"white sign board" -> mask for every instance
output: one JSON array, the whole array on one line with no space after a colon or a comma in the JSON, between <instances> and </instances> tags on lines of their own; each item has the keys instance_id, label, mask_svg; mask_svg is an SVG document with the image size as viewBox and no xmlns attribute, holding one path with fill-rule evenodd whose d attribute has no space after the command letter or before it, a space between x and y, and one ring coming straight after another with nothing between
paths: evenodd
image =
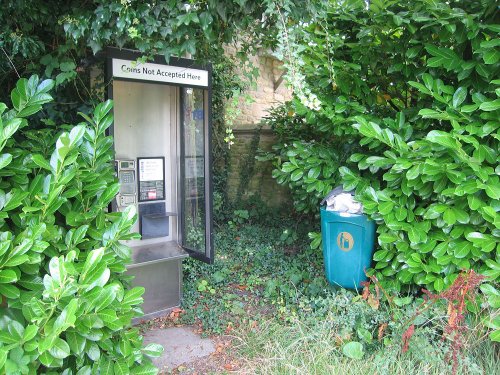
<instances>
[{"instance_id":1,"label":"white sign board","mask_svg":"<svg viewBox=\"0 0 500 375\"><path fill-rule=\"evenodd\" d=\"M139 181L156 181L160 180L163 181L163 176L164 166L162 158L143 158L139 160Z\"/></svg>"},{"instance_id":2,"label":"white sign board","mask_svg":"<svg viewBox=\"0 0 500 375\"><path fill-rule=\"evenodd\" d=\"M112 58L112 65L113 77L151 81L180 84L190 86L199 86L208 87L208 71L204 70L151 63L140 63L134 61Z\"/></svg>"}]
</instances>

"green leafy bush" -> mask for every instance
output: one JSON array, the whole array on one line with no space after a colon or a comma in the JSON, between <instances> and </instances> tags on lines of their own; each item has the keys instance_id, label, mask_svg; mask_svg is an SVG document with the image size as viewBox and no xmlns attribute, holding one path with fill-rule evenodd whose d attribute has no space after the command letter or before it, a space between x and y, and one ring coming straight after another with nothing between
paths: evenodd
<instances>
[{"instance_id":1,"label":"green leafy bush","mask_svg":"<svg viewBox=\"0 0 500 375\"><path fill-rule=\"evenodd\" d=\"M321 163L296 163L295 149L286 153L286 160L281 151L274 155L277 167L275 173L280 183L294 182L292 189L317 198L307 203L307 209L318 209L317 191L325 192L341 179L328 180L323 189L313 189L329 171L337 166L342 152L338 147L339 141L362 146L340 170L345 189L357 189L357 198L365 205L365 211L379 223L379 242L382 249L374 255L379 276L395 280L396 286L415 283L439 290L450 284L460 269L476 268L494 281L499 277L500 270L495 250L498 243L500 183L498 166L500 90L498 76L500 69L498 26L493 23L492 3L487 1L473 4L458 1L450 4L421 1L396 3L376 1L367 10L363 1L349 1L341 8L333 6L306 29L300 43L300 66L321 103L319 111L299 98L293 100L288 114L273 117L271 124L288 115L287 127L299 139L292 146L298 150L301 142L309 145L298 152L300 159L321 158ZM320 143L336 156L323 158L313 142ZM305 124L297 126L296 116L301 116ZM277 150L290 146L280 143Z\"/></svg>"},{"instance_id":2,"label":"green leafy bush","mask_svg":"<svg viewBox=\"0 0 500 375\"><path fill-rule=\"evenodd\" d=\"M369 176L343 169L344 186L348 188L371 185L367 188L359 189L357 197L363 204L366 213L371 215L379 224L378 239L381 249L375 253L376 268L384 276L394 276L403 284L410 282L422 285L432 285L435 290L441 291L454 280L459 270L475 268L492 280L497 280L500 274L500 263L496 260L500 223L499 209L500 187L498 163L498 135L493 133L497 127L500 103L495 107L493 99L489 99L483 94L473 93L472 104L462 103L468 96L466 88L448 86L426 73L423 77L430 88L418 86L420 92L440 98L432 105L433 109L422 108L414 121L419 124L429 123L429 129L437 119L447 128L446 122L451 122L452 128L448 130L431 130L422 138L405 141L394 129L394 120L386 120L379 125L360 116L355 126L363 136L363 141L375 150L367 154L354 154L350 160L358 162L358 170L370 169L381 171L382 181L374 181ZM411 129L413 125L400 114L398 127ZM417 87L418 82L410 82Z\"/></svg>"},{"instance_id":3,"label":"green leafy bush","mask_svg":"<svg viewBox=\"0 0 500 375\"><path fill-rule=\"evenodd\" d=\"M413 46L403 53L413 53L412 60L422 65L415 72L415 79L408 80L407 96L418 102L408 112L404 107L396 116L383 118L363 115L354 116L354 126L362 136L361 141L370 151L352 155L350 161L357 163L357 170L342 169L344 187L357 189L357 198L363 203L366 213L378 222L378 241L381 248L374 255L378 276L395 281L396 285L413 283L440 291L453 282L460 270L474 268L494 282L500 275L498 251L500 197L498 120L500 112L500 80L495 80L500 69L497 34L498 28L493 24L473 22L481 16L476 13L463 18L465 12L438 5L421 23L438 22L449 31L438 33L431 29L431 39L415 38L413 33L408 32L408 45Z\"/></svg>"},{"instance_id":4,"label":"green leafy bush","mask_svg":"<svg viewBox=\"0 0 500 375\"><path fill-rule=\"evenodd\" d=\"M299 34L296 27L289 30L295 36L283 44L291 72L301 71L311 92L308 98L297 94L287 114L273 117L274 122L285 117L285 125L296 138L290 152L282 152L287 145L280 143L274 156L277 181L290 186L294 192L296 207L301 210L317 210L320 192L324 193L342 182L345 189L356 189L356 199L363 203L365 210L378 224L378 248L374 255L374 274L388 286L398 290L416 285L439 291L451 285L461 270L474 269L492 282L483 288L493 309L500 306L497 284L500 275L499 240L500 234L499 123L500 107L500 44L496 2L487 0L476 2L372 1L367 8L365 1L351 0L339 6L331 4ZM339 140L347 145L352 144L354 152L339 170L342 178L325 179L342 159L343 149L338 147ZM336 157L322 157L317 143L330 150ZM305 93L304 82L291 76L292 84ZM306 142L308 151L295 156L295 149ZM303 125L296 127L298 115L305 120ZM314 157L321 162L308 163ZM498 321L491 326L498 330ZM497 330L493 337L499 340Z\"/></svg>"},{"instance_id":5,"label":"green leafy bush","mask_svg":"<svg viewBox=\"0 0 500 375\"><path fill-rule=\"evenodd\" d=\"M143 355L160 353L162 349L155 344L142 349L142 339L137 329L130 327L132 317L140 316L143 288L129 288L124 266L130 260L130 249L118 241L134 237L129 231L135 220L135 212L129 209L122 213L107 213L107 207L119 189L112 166L112 139L104 134L113 121L110 101L98 105L91 117L82 114L86 121L75 126L63 126L67 131L58 132L48 127L40 131L29 126L27 117L41 111L44 104L53 100L49 92L54 85L52 80L41 81L34 75L29 79L20 79L11 94L13 109L7 110L6 104L0 103L0 293L2 300L0 311L0 372L11 374L153 374L158 371Z\"/></svg>"},{"instance_id":6,"label":"green leafy bush","mask_svg":"<svg viewBox=\"0 0 500 375\"><path fill-rule=\"evenodd\" d=\"M271 160L276 168L273 171L273 176L279 184L289 186L294 206L297 211L307 213L316 213L318 209L318 203L340 180L339 169L357 147L354 143L345 142L343 138L329 135L325 137L325 126L330 127L331 121L325 117L315 116L314 121L306 109L297 98L292 101L272 110L266 120L277 136L277 141L273 146L271 152L260 152L257 158L261 161ZM315 122L313 127L309 121Z\"/></svg>"}]
</instances>

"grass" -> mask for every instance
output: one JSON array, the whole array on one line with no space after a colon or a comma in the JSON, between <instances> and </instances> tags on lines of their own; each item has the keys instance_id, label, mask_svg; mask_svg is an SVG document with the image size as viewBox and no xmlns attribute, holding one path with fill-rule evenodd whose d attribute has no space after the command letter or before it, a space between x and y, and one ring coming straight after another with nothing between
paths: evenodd
<instances>
[{"instance_id":1,"label":"grass","mask_svg":"<svg viewBox=\"0 0 500 375\"><path fill-rule=\"evenodd\" d=\"M228 334L235 337L236 354L243 365L241 372L247 374L380 374L452 374L452 364L447 358L451 343L442 340L443 328L447 320L447 303L437 303L422 313L413 321L416 327L408 352L402 353L402 335L408 326L408 318L414 316L422 300L411 295L401 297L399 307L391 307L383 301L376 305L370 304L354 292L333 288L325 281L321 251L308 249L307 232L296 228L299 241L290 246L279 239L286 226L280 225L263 227L246 223L237 227L232 226L222 227L216 234L216 260L213 266L190 260L185 265L185 281L182 322L189 324L197 323L207 334ZM466 338L467 352L460 357L458 374L500 374L499 346L485 339L484 332L475 327ZM359 342L363 348L362 359L348 358L342 350L347 342ZM378 334L385 324L384 334Z\"/></svg>"},{"instance_id":2,"label":"grass","mask_svg":"<svg viewBox=\"0 0 500 375\"><path fill-rule=\"evenodd\" d=\"M245 373L273 375L282 375L309 374L313 375L336 374L348 375L373 374L399 374L404 375L415 374L443 375L452 373L452 364L445 360L443 352L436 353L432 356L420 356L417 351L401 352L401 345L395 344L365 356L362 360L350 359L343 355L340 344L336 343L337 332L333 330L330 325L322 321L315 324L307 324L298 320L290 324L285 325L273 319L262 323L257 329L244 328L240 332L237 348L245 364ZM466 358L462 360L457 374L500 374L500 366L498 346L484 341L471 349Z\"/></svg>"}]
</instances>

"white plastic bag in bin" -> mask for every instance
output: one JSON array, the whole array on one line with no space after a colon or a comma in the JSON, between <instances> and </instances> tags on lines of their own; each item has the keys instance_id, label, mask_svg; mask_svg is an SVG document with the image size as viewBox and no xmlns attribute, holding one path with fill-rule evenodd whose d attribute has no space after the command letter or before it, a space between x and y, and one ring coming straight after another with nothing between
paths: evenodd
<instances>
[{"instance_id":1,"label":"white plastic bag in bin","mask_svg":"<svg viewBox=\"0 0 500 375\"><path fill-rule=\"evenodd\" d=\"M326 203L326 210L340 212L356 214L360 214L363 212L363 208L362 204L354 200L354 192L347 192L342 189L342 187L337 187L330 192L323 200L321 203L322 204Z\"/></svg>"}]
</instances>

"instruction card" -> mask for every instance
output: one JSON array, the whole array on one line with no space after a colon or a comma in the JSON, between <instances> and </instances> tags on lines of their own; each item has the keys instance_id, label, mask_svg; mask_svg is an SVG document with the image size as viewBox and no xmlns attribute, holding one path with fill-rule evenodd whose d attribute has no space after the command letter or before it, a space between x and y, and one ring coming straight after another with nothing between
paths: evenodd
<instances>
[{"instance_id":1,"label":"instruction card","mask_svg":"<svg viewBox=\"0 0 500 375\"><path fill-rule=\"evenodd\" d=\"M161 200L165 199L164 172L164 158L160 157L154 158L138 158L139 195L139 201Z\"/></svg>"}]
</instances>

